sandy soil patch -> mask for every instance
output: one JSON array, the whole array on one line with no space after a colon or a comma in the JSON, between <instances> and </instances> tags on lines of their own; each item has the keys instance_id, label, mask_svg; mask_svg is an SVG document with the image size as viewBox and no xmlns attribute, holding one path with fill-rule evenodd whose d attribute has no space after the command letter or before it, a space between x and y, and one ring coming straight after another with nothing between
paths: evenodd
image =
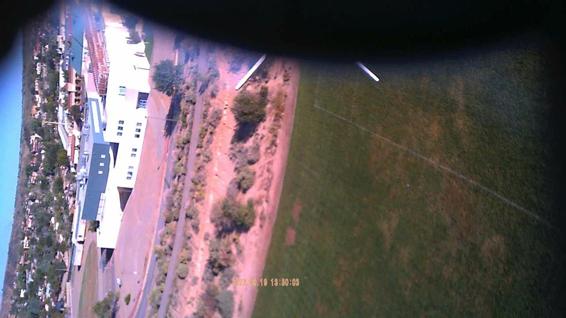
<instances>
[{"instance_id":1,"label":"sandy soil patch","mask_svg":"<svg viewBox=\"0 0 566 318\"><path fill-rule=\"evenodd\" d=\"M287 227L286 231L285 244L285 245L290 246L294 245L296 237L296 230L292 227Z\"/></svg>"}]
</instances>

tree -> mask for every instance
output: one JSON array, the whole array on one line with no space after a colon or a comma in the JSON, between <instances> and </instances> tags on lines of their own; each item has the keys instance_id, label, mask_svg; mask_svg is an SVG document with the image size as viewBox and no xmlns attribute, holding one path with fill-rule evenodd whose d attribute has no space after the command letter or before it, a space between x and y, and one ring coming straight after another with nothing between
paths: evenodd
<instances>
[{"instance_id":1,"label":"tree","mask_svg":"<svg viewBox=\"0 0 566 318\"><path fill-rule=\"evenodd\" d=\"M63 179L59 176L58 176L54 179L53 186L53 192L56 193L62 193L64 189L63 188Z\"/></svg>"},{"instance_id":2,"label":"tree","mask_svg":"<svg viewBox=\"0 0 566 318\"><path fill-rule=\"evenodd\" d=\"M77 124L81 125L82 123L82 113L80 109L80 106L76 105L70 107L69 112L71 117Z\"/></svg>"},{"instance_id":3,"label":"tree","mask_svg":"<svg viewBox=\"0 0 566 318\"><path fill-rule=\"evenodd\" d=\"M112 317L117 310L117 304L119 297L119 293L109 292L103 300L96 303L93 308L94 313L99 317L102 318Z\"/></svg>"},{"instance_id":4,"label":"tree","mask_svg":"<svg viewBox=\"0 0 566 318\"><path fill-rule=\"evenodd\" d=\"M153 80L156 86L156 89L164 93L169 96L172 96L177 89L182 83L182 66L178 65L174 65L173 61L169 60L163 60L156 66L155 71L153 75Z\"/></svg>"},{"instance_id":5,"label":"tree","mask_svg":"<svg viewBox=\"0 0 566 318\"><path fill-rule=\"evenodd\" d=\"M233 112L235 117L239 124L257 124L264 120L266 113L265 108L267 104L267 88L263 86L259 94L254 94L248 91L243 91L236 96L234 100L234 105Z\"/></svg>"},{"instance_id":6,"label":"tree","mask_svg":"<svg viewBox=\"0 0 566 318\"><path fill-rule=\"evenodd\" d=\"M41 136L43 135L43 129L42 125L41 120L34 118L32 118L30 122L30 129L33 134L37 134Z\"/></svg>"},{"instance_id":7,"label":"tree","mask_svg":"<svg viewBox=\"0 0 566 318\"><path fill-rule=\"evenodd\" d=\"M69 164L66 150L62 148L59 148L57 152L57 159L56 157L57 166L68 166Z\"/></svg>"}]
</instances>

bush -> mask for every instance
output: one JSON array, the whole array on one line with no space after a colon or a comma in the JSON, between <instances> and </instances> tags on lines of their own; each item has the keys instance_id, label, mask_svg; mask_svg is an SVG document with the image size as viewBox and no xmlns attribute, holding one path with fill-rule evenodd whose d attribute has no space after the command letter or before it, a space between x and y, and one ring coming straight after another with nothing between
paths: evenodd
<instances>
[{"instance_id":1,"label":"bush","mask_svg":"<svg viewBox=\"0 0 566 318\"><path fill-rule=\"evenodd\" d=\"M96 303L93 308L94 313L99 317L104 318L111 317L116 314L117 308L117 302L119 298L119 294L111 292L101 301Z\"/></svg>"},{"instance_id":2,"label":"bush","mask_svg":"<svg viewBox=\"0 0 566 318\"><path fill-rule=\"evenodd\" d=\"M210 254L209 256L208 265L212 272L215 276L217 275L226 269L231 267L235 260L234 256L232 252L231 244L230 240L225 237L220 239L215 239L210 242L209 249Z\"/></svg>"},{"instance_id":3,"label":"bush","mask_svg":"<svg viewBox=\"0 0 566 318\"><path fill-rule=\"evenodd\" d=\"M212 220L221 232L243 231L244 232L249 230L255 221L255 209L251 200L249 201L247 205L242 205L233 198L227 196L219 206L214 209Z\"/></svg>"},{"instance_id":4,"label":"bush","mask_svg":"<svg viewBox=\"0 0 566 318\"><path fill-rule=\"evenodd\" d=\"M187 264L183 263L180 263L177 268L176 271L177 276L181 279L184 280L188 275L188 268Z\"/></svg>"},{"instance_id":5,"label":"bush","mask_svg":"<svg viewBox=\"0 0 566 318\"><path fill-rule=\"evenodd\" d=\"M222 110L218 108L215 108L211 113L209 121L209 126L213 129L217 127L222 117Z\"/></svg>"},{"instance_id":6,"label":"bush","mask_svg":"<svg viewBox=\"0 0 566 318\"><path fill-rule=\"evenodd\" d=\"M234 299L232 291L225 291L227 290L220 292L217 296L217 307L220 314L223 318L231 318L233 315Z\"/></svg>"},{"instance_id":7,"label":"bush","mask_svg":"<svg viewBox=\"0 0 566 318\"><path fill-rule=\"evenodd\" d=\"M190 250L187 248L185 248L181 250L179 258L181 259L179 260L181 264L187 264L191 261L192 257Z\"/></svg>"},{"instance_id":8,"label":"bush","mask_svg":"<svg viewBox=\"0 0 566 318\"><path fill-rule=\"evenodd\" d=\"M220 285L221 289L227 289L232 283L235 272L234 271L232 268L226 268L222 273L220 279Z\"/></svg>"},{"instance_id":9,"label":"bush","mask_svg":"<svg viewBox=\"0 0 566 318\"><path fill-rule=\"evenodd\" d=\"M258 95L249 92L245 90L238 94L234 100L234 107L232 110L236 119L239 124L257 124L264 120L266 115L265 108L267 104L267 87L262 87L261 93ZM262 96L265 94L265 97Z\"/></svg>"},{"instance_id":10,"label":"bush","mask_svg":"<svg viewBox=\"0 0 566 318\"><path fill-rule=\"evenodd\" d=\"M243 167L238 173L237 177L238 185L239 189L244 193L246 193L253 185L255 181L255 172L252 170L247 166Z\"/></svg>"}]
</instances>

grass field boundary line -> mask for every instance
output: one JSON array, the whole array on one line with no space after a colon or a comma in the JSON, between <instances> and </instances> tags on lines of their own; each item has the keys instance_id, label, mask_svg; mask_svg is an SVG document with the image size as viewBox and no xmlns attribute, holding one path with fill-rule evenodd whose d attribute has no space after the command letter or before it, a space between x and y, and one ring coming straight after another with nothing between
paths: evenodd
<instances>
[{"instance_id":1,"label":"grass field boundary line","mask_svg":"<svg viewBox=\"0 0 566 318\"><path fill-rule=\"evenodd\" d=\"M313 107L326 113L337 119L341 120L352 125L357 128L376 137L393 146L428 163L432 166L440 170L448 173L470 184L491 195L519 211L533 218L542 224L554 229L555 227L550 224L547 220L538 215L538 214L523 207L493 190L462 174L454 170L447 166L427 157L412 149L398 143L367 128L356 123L351 120L319 106L315 103Z\"/></svg>"}]
</instances>

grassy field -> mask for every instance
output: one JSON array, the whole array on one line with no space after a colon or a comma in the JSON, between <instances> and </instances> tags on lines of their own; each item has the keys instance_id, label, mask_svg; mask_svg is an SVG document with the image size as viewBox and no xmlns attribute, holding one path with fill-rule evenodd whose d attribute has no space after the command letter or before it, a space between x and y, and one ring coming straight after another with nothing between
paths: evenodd
<instances>
[{"instance_id":1,"label":"grassy field","mask_svg":"<svg viewBox=\"0 0 566 318\"><path fill-rule=\"evenodd\" d=\"M98 260L96 248L96 244L92 243L89 247L85 265L83 267L84 272L81 287L81 293L79 303L79 312L81 317L90 318L95 318L95 315L93 311L93 307L97 301L97 276Z\"/></svg>"},{"instance_id":2,"label":"grassy field","mask_svg":"<svg viewBox=\"0 0 566 318\"><path fill-rule=\"evenodd\" d=\"M565 259L554 241L559 231L551 225L555 217L550 199L551 179L554 167L545 148L548 105L546 99L543 56L535 49L507 48L464 58L402 66L388 65L370 65L383 80L377 85L354 66L335 67L303 65L294 130L282 197L264 276L268 278L284 277L300 279L301 287L266 287L259 291L254 317L300 317L529 316L545 316L557 313Z\"/></svg>"}]
</instances>

